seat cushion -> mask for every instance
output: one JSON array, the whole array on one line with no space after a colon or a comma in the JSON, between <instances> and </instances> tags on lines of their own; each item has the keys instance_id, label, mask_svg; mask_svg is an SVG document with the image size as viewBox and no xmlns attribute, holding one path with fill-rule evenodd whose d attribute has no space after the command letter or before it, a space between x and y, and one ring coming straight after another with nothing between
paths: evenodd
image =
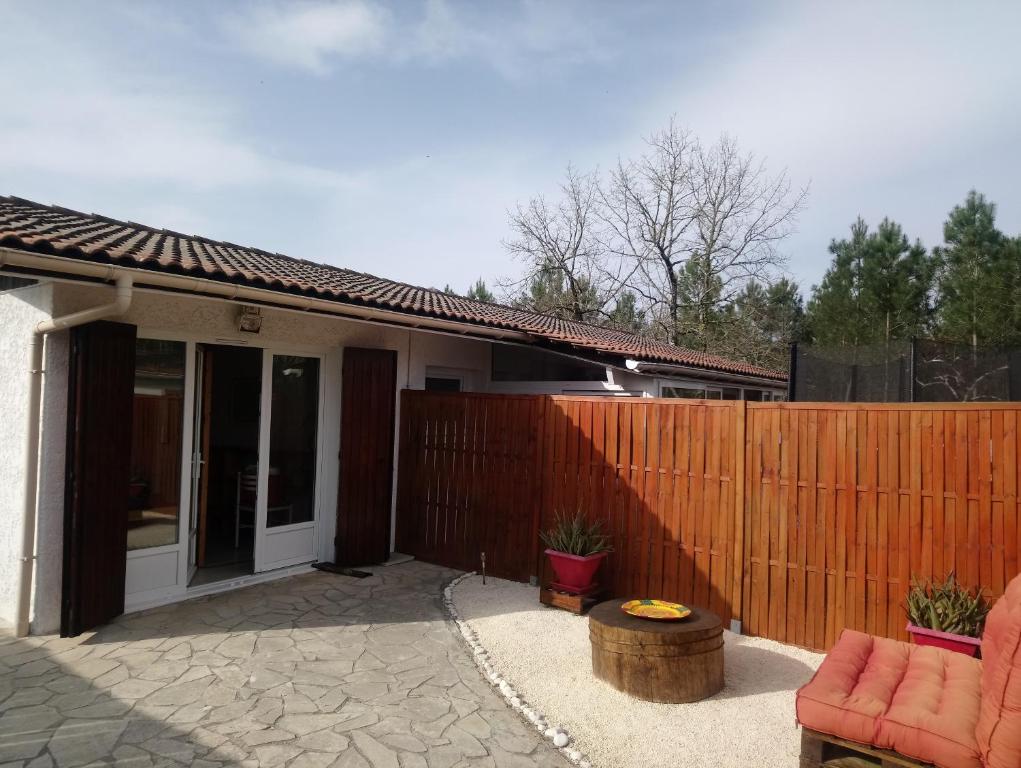
<instances>
[{"instance_id":1,"label":"seat cushion","mask_svg":"<svg viewBox=\"0 0 1021 768\"><path fill-rule=\"evenodd\" d=\"M845 630L811 681L798 692L796 702L798 720L803 726L848 740L894 750L912 758L947 768L982 768L974 733L979 714L981 682L981 663L971 658L939 649L919 646Z\"/></svg>"},{"instance_id":2,"label":"seat cushion","mask_svg":"<svg viewBox=\"0 0 1021 768\"><path fill-rule=\"evenodd\" d=\"M976 730L976 738L986 768L1016 768L1021 765L1021 575L1011 581L1003 597L999 599L987 618L982 645L983 658L982 699L979 721Z\"/></svg>"},{"instance_id":3,"label":"seat cushion","mask_svg":"<svg viewBox=\"0 0 1021 768\"><path fill-rule=\"evenodd\" d=\"M906 669L886 712L879 718L875 744L913 758L947 768L982 768L975 733L980 710L982 663L971 657L937 648L906 645L910 650Z\"/></svg>"},{"instance_id":4,"label":"seat cushion","mask_svg":"<svg viewBox=\"0 0 1021 768\"><path fill-rule=\"evenodd\" d=\"M796 695L797 720L804 726L825 733L865 744L874 744L878 718L885 713L906 668L910 645L845 629L810 682L801 688Z\"/></svg>"}]
</instances>

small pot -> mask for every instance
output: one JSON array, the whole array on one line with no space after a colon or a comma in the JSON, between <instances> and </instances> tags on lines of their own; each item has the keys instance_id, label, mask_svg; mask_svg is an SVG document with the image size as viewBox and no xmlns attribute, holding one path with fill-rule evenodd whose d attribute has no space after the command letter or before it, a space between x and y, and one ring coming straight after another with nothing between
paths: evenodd
<instances>
[{"instance_id":1,"label":"small pot","mask_svg":"<svg viewBox=\"0 0 1021 768\"><path fill-rule=\"evenodd\" d=\"M592 591L594 587L594 578L600 564L608 553L604 552L586 556L574 555L551 549L546 549L544 553L548 556L556 577L553 587L561 591L573 594L586 594Z\"/></svg>"},{"instance_id":2,"label":"small pot","mask_svg":"<svg viewBox=\"0 0 1021 768\"><path fill-rule=\"evenodd\" d=\"M976 656L981 644L981 639L957 634L940 631L921 627L908 623L906 628L911 635L913 642L918 645L938 647L972 657Z\"/></svg>"}]
</instances>

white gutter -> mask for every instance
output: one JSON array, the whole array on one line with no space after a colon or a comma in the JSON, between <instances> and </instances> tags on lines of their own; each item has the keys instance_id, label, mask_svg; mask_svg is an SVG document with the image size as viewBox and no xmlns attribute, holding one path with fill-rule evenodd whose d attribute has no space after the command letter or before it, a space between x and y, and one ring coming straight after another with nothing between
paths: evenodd
<instances>
[{"instance_id":1,"label":"white gutter","mask_svg":"<svg viewBox=\"0 0 1021 768\"><path fill-rule=\"evenodd\" d=\"M626 359L625 366L629 371L649 375L659 374L666 375L675 375L701 379L712 378L718 381L721 376L736 383L750 383L781 388L786 385L787 381L754 376L737 374L720 370L696 368L675 364L637 361L633 359Z\"/></svg>"},{"instance_id":2,"label":"white gutter","mask_svg":"<svg viewBox=\"0 0 1021 768\"><path fill-rule=\"evenodd\" d=\"M0 247L0 267L6 264L17 267L108 280L114 275L124 274L133 276L135 286L148 286L206 295L237 301L317 312L342 317L367 319L405 328L437 329L462 335L533 342L535 337L524 332L479 326L462 321L422 317L396 311L359 306L338 301L308 297L266 289L246 287L205 278L180 276L131 267L98 264L4 247Z\"/></svg>"},{"instance_id":3,"label":"white gutter","mask_svg":"<svg viewBox=\"0 0 1021 768\"><path fill-rule=\"evenodd\" d=\"M30 626L30 609L35 556L36 513L37 507L40 409L43 367L43 345L46 334L102 319L122 315L129 309L132 297L132 279L130 275L116 274L116 298L111 302L67 315L39 322L33 332L29 344L29 391L25 451L26 462L20 567L17 574L15 636L20 638L28 635ZM107 268L108 277L114 277L114 270ZM0 266L7 260L0 254Z\"/></svg>"}]
</instances>

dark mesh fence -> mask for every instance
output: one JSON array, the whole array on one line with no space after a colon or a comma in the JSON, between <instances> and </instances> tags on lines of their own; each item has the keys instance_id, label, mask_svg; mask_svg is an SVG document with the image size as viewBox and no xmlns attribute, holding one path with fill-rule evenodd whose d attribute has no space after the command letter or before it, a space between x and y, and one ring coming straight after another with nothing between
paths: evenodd
<instances>
[{"instance_id":1,"label":"dark mesh fence","mask_svg":"<svg viewBox=\"0 0 1021 768\"><path fill-rule=\"evenodd\" d=\"M870 346L825 348L798 344L792 349L791 374L789 395L791 400L829 402L936 402L1021 401L1021 350L996 348L974 348L970 346L925 340L913 340Z\"/></svg>"}]
</instances>

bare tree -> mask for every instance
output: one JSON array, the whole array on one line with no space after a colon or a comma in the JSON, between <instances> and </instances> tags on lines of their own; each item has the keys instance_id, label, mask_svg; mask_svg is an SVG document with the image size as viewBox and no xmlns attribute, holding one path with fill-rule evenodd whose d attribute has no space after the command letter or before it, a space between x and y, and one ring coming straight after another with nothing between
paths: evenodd
<instances>
[{"instance_id":1,"label":"bare tree","mask_svg":"<svg viewBox=\"0 0 1021 768\"><path fill-rule=\"evenodd\" d=\"M530 200L527 205L519 205L510 215L510 224L515 236L503 244L511 254L525 263L525 272L519 279L501 284L513 303L564 318L582 321L598 321L608 315L607 309L613 300L612 279L603 242L597 229L601 219L596 213L601 199L597 174L580 174L568 165L559 201L552 204L540 196Z\"/></svg>"},{"instance_id":2,"label":"bare tree","mask_svg":"<svg viewBox=\"0 0 1021 768\"><path fill-rule=\"evenodd\" d=\"M682 239L693 222L689 193L690 154L693 143L688 133L680 129L671 121L669 128L647 140L651 150L637 161L620 161L611 176L609 188L604 191L602 213L613 238L612 251L619 257L633 263L633 273L629 275L628 285L642 298L649 313L654 334L676 343L679 337L677 322L682 301L678 269L686 258Z\"/></svg>"},{"instance_id":3,"label":"bare tree","mask_svg":"<svg viewBox=\"0 0 1021 768\"><path fill-rule=\"evenodd\" d=\"M611 251L632 267L627 284L644 300L657 335L675 344L708 348L713 342L715 328L726 321L724 310L751 279L768 284L780 273L784 260L776 245L791 232L807 191L793 191L786 172L771 177L752 155L741 155L735 142L725 136L712 146L703 146L672 120L667 128L647 139L649 150L636 161L620 161L603 196L602 216L613 236Z\"/></svg>"}]
</instances>

